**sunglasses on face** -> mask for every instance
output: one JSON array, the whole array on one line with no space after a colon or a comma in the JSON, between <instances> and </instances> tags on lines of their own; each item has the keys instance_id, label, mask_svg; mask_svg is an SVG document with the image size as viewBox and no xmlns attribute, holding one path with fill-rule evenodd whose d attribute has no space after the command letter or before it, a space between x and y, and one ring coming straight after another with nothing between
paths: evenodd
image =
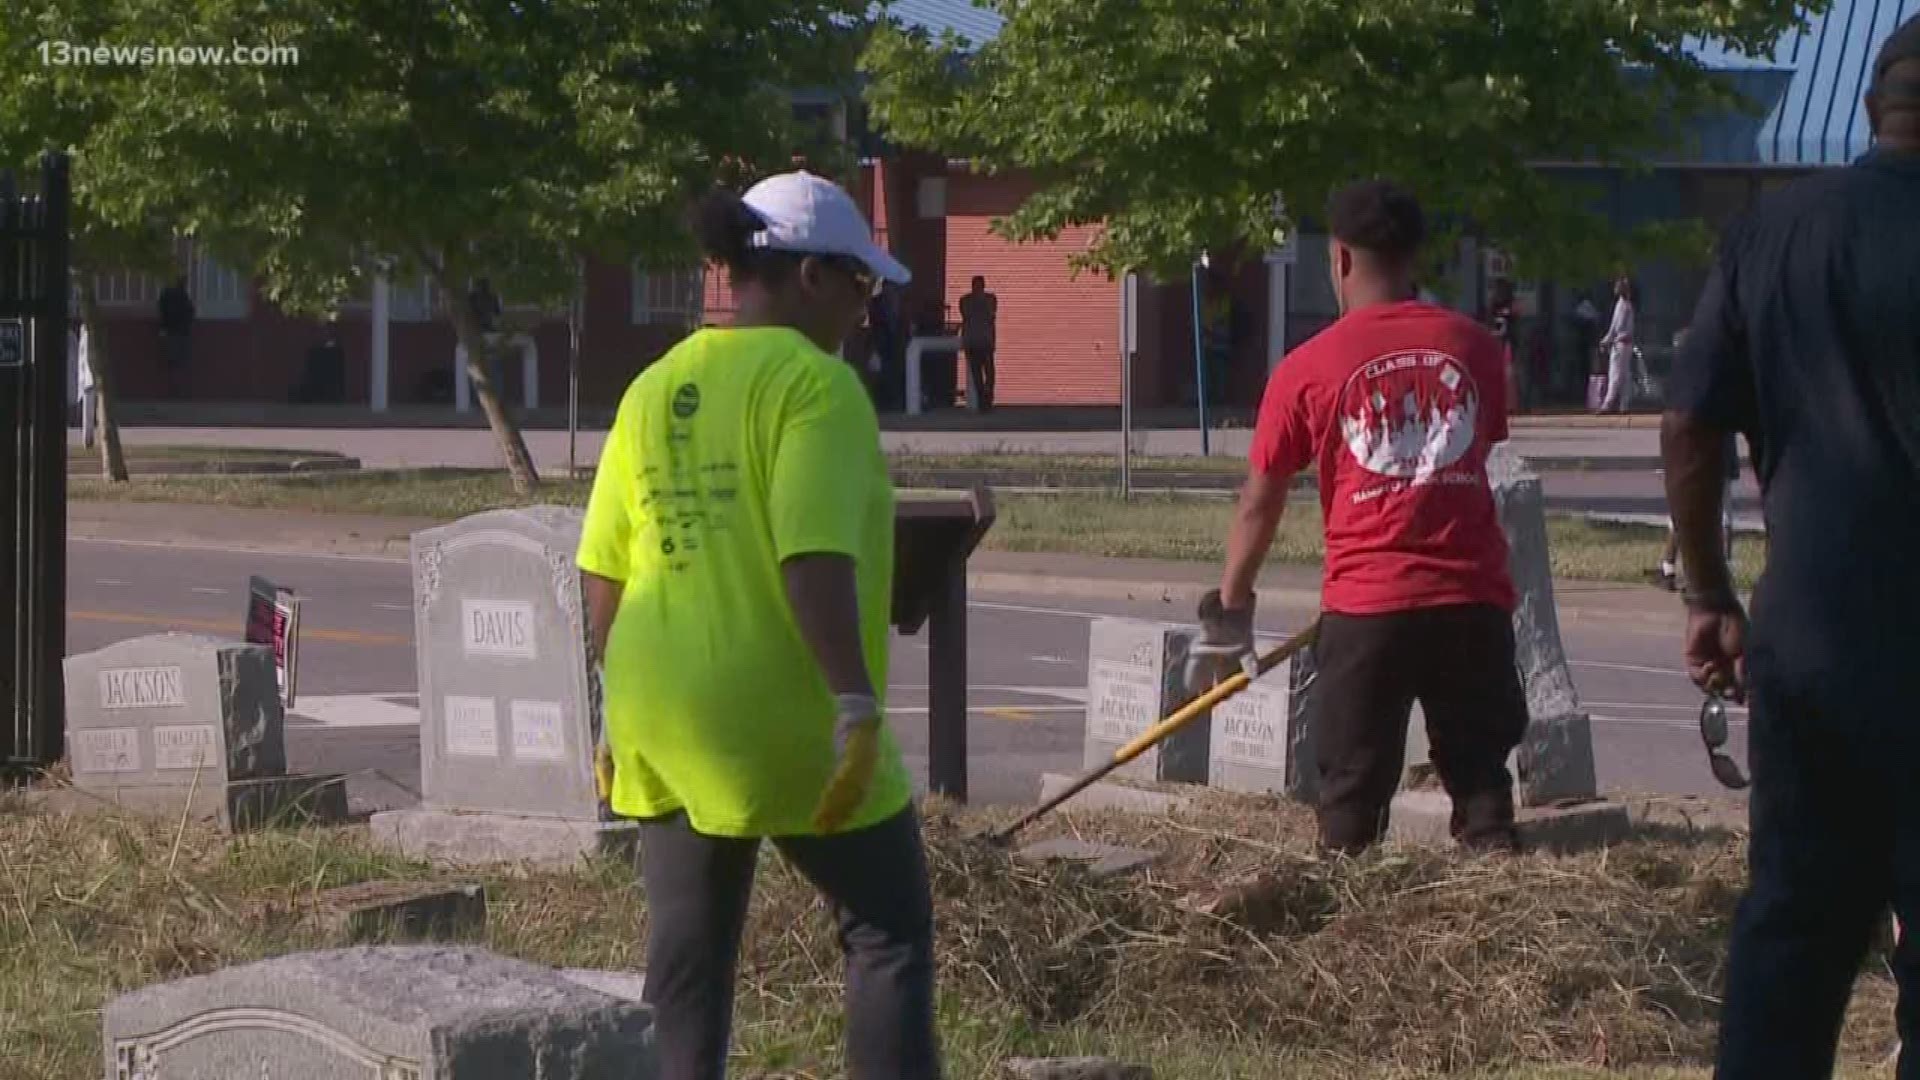
<instances>
[{"instance_id":1,"label":"sunglasses on face","mask_svg":"<svg viewBox=\"0 0 1920 1080\"><path fill-rule=\"evenodd\" d=\"M1742 770L1724 750L1729 738L1729 724L1725 700L1716 694L1710 694L1703 702L1699 716L1699 727L1703 743L1708 753L1710 769L1715 777L1723 786L1733 790L1742 790L1749 786L1749 781Z\"/></svg>"},{"instance_id":2,"label":"sunglasses on face","mask_svg":"<svg viewBox=\"0 0 1920 1080\"><path fill-rule=\"evenodd\" d=\"M821 261L833 267L850 278L861 293L869 298L878 297L885 283L861 261L847 256L830 255L819 257Z\"/></svg>"}]
</instances>

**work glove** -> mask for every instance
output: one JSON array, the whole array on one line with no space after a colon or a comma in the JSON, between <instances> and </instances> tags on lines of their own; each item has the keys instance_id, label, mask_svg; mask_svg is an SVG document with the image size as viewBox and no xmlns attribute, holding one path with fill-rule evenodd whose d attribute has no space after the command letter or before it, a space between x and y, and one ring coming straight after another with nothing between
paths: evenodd
<instances>
[{"instance_id":1,"label":"work glove","mask_svg":"<svg viewBox=\"0 0 1920 1080\"><path fill-rule=\"evenodd\" d=\"M1185 673L1188 692L1198 696L1229 676L1237 669L1246 673L1250 679L1258 676L1259 668L1253 640L1254 604L1251 599L1243 609L1226 609L1219 590L1211 590L1202 598L1198 610L1201 632L1189 651Z\"/></svg>"},{"instance_id":2,"label":"work glove","mask_svg":"<svg viewBox=\"0 0 1920 1080\"><path fill-rule=\"evenodd\" d=\"M615 774L614 761L611 749L603 737L596 747L593 764L594 777L599 798L603 804L609 804Z\"/></svg>"},{"instance_id":3,"label":"work glove","mask_svg":"<svg viewBox=\"0 0 1920 1080\"><path fill-rule=\"evenodd\" d=\"M881 716L877 700L871 695L837 694L834 735L837 766L833 775L822 794L814 812L813 825L820 834L838 833L866 800L878 762Z\"/></svg>"}]
</instances>

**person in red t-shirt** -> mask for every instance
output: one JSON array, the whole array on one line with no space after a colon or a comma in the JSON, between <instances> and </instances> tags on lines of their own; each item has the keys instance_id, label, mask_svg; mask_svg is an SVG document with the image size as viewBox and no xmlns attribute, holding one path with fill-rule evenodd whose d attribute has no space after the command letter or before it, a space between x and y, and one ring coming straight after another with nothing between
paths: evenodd
<instances>
[{"instance_id":1,"label":"person in red t-shirt","mask_svg":"<svg viewBox=\"0 0 1920 1080\"><path fill-rule=\"evenodd\" d=\"M1336 192L1328 209L1330 270L1342 318L1279 363L1263 397L1221 587L1203 599L1197 658L1220 667L1251 658L1256 577L1272 542L1294 475L1315 464L1326 523L1321 633L1316 644L1321 841L1327 848L1352 854L1384 836L1390 803L1401 780L1411 705L1418 699L1426 715L1434 766L1453 801L1452 833L1471 849L1510 849L1515 845L1513 781L1505 762L1524 734L1528 712L1515 665L1508 549L1485 471L1490 447L1508 438L1504 350L1497 337L1464 315L1414 299L1413 273L1425 232L1424 214L1414 196L1389 181L1365 181Z\"/></svg>"}]
</instances>

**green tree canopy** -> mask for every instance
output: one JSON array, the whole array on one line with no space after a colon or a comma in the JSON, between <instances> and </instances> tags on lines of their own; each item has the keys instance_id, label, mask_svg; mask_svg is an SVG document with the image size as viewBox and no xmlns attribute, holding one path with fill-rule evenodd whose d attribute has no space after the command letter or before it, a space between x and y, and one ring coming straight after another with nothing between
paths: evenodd
<instances>
[{"instance_id":1,"label":"green tree canopy","mask_svg":"<svg viewBox=\"0 0 1920 1080\"><path fill-rule=\"evenodd\" d=\"M470 280L487 276L508 302L557 305L573 292L580 256L684 264L692 255L682 218L688 198L713 183L785 167L796 139L788 90L850 84L859 0L441 0L431 3L370 3L346 0L103 0L84 41L111 44L164 43L292 47L298 60L279 64L179 64L71 72L96 78L113 105L93 116L85 137L97 151L76 163L76 177L127 161L92 193L100 212L115 221L162 220L257 274L270 298L293 311L321 313L366 290L376 257L395 261L398 274L426 273L467 349L476 395L500 439L508 467L523 490L537 481L522 438L487 381L480 333L464 302ZM62 0L22 0L55 20Z\"/></svg>"},{"instance_id":2,"label":"green tree canopy","mask_svg":"<svg viewBox=\"0 0 1920 1080\"><path fill-rule=\"evenodd\" d=\"M1101 266L1180 271L1203 246L1237 243L1261 250L1275 240L1275 198L1298 213L1317 214L1332 189L1354 177L1390 175L1414 187L1437 220L1476 231L1533 271L1594 270L1677 238L1669 226L1618 236L1588 206L1582 192L1530 168L1540 162L1631 163L1675 144L1681 116L1734 103L1731 91L1687 53L1689 39L1714 38L1762 52L1809 6L1780 0L989 0L1007 21L999 37L969 56L961 43L892 28L876 34L865 55L875 112L892 139L963 158L985 171L1028 170L1042 187L1000 226L1013 239L1051 237L1070 224L1106 223L1088 262Z\"/></svg>"}]
</instances>

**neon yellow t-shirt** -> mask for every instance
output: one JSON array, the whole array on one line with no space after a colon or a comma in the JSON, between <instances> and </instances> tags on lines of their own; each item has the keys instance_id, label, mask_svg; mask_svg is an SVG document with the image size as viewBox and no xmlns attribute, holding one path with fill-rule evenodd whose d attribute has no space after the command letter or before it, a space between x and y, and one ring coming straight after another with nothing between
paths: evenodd
<instances>
[{"instance_id":1,"label":"neon yellow t-shirt","mask_svg":"<svg viewBox=\"0 0 1920 1080\"><path fill-rule=\"evenodd\" d=\"M583 571L625 584L605 657L605 723L616 766L610 804L621 815L647 819L684 809L697 832L728 837L804 835L835 766L833 698L791 612L781 568L783 560L804 554L841 554L855 559L863 651L876 688L884 688L888 669L894 499L872 406L852 367L785 327L699 330L646 370L627 390L607 439L587 511L577 563ZM910 781L892 734L886 731L870 795L845 828L869 827L903 810L911 799Z\"/></svg>"}]
</instances>

